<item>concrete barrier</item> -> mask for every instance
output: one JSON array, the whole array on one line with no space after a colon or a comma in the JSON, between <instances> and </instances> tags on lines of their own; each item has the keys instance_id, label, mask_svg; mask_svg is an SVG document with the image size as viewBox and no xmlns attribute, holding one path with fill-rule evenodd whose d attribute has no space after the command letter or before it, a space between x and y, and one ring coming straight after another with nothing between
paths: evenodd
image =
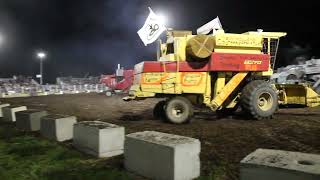
<instances>
[{"instance_id":1,"label":"concrete barrier","mask_svg":"<svg viewBox=\"0 0 320 180\"><path fill-rule=\"evenodd\" d=\"M196 139L187 137L151 131L147 131L143 132L140 132L127 135L125 141L124 153L125 161L125 166L128 170L149 178L164 180L188 180L196 178L200 175L200 161L199 157L200 149L200 141Z\"/></svg>"},{"instance_id":2,"label":"concrete barrier","mask_svg":"<svg viewBox=\"0 0 320 180\"><path fill-rule=\"evenodd\" d=\"M73 137L73 126L77 121L75 116L57 115L49 115L41 118L40 129L41 134L45 137L49 139L55 140L60 142L72 139Z\"/></svg>"},{"instance_id":3,"label":"concrete barrier","mask_svg":"<svg viewBox=\"0 0 320 180\"><path fill-rule=\"evenodd\" d=\"M16 125L18 129L26 131L39 131L40 129L40 122L41 118L47 115L47 113L46 111L38 110L28 110L24 111L18 112L16 114Z\"/></svg>"},{"instance_id":4,"label":"concrete barrier","mask_svg":"<svg viewBox=\"0 0 320 180\"><path fill-rule=\"evenodd\" d=\"M123 127L108 123L99 121L88 121L84 122L80 122L74 125L74 134L73 143L76 148L83 152L99 157L110 157L118 155L123 154L124 141L125 137L125 131L124 127Z\"/></svg>"},{"instance_id":5,"label":"concrete barrier","mask_svg":"<svg viewBox=\"0 0 320 180\"><path fill-rule=\"evenodd\" d=\"M3 112L2 108L10 106L10 104L0 104L0 117L3 117Z\"/></svg>"},{"instance_id":6,"label":"concrete barrier","mask_svg":"<svg viewBox=\"0 0 320 180\"><path fill-rule=\"evenodd\" d=\"M27 108L26 106L9 106L2 108L3 114L3 121L10 122L15 122L16 120L16 112L24 111L28 109Z\"/></svg>"},{"instance_id":7,"label":"concrete barrier","mask_svg":"<svg viewBox=\"0 0 320 180\"><path fill-rule=\"evenodd\" d=\"M320 155L302 153L298 152L293 152L277 150L263 149L258 149L250 154L241 161L240 168L240 179L243 180L281 180L320 180Z\"/></svg>"}]
</instances>

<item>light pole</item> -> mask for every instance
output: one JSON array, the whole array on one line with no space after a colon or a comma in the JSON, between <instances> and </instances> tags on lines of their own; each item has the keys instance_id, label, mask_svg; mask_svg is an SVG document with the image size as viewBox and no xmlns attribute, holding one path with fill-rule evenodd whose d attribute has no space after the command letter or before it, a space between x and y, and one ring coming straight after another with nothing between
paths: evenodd
<instances>
[{"instance_id":1,"label":"light pole","mask_svg":"<svg viewBox=\"0 0 320 180\"><path fill-rule=\"evenodd\" d=\"M46 53L41 51L42 52L38 52L37 55L37 56L40 61L40 78L39 76L40 80L40 84L43 85L43 61L46 57L47 56Z\"/></svg>"},{"instance_id":2,"label":"light pole","mask_svg":"<svg viewBox=\"0 0 320 180\"><path fill-rule=\"evenodd\" d=\"M0 31L0 45L1 47L4 42L4 37Z\"/></svg>"}]
</instances>

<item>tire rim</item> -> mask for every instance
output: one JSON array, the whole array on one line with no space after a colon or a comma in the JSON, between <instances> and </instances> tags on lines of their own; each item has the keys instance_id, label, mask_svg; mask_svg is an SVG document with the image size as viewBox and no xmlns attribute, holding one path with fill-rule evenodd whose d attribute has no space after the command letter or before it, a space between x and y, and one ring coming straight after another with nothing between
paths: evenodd
<instances>
[{"instance_id":1,"label":"tire rim","mask_svg":"<svg viewBox=\"0 0 320 180\"><path fill-rule=\"evenodd\" d=\"M176 117L179 118L184 114L185 110L183 106L178 104L177 105L176 104L172 110L172 114Z\"/></svg>"},{"instance_id":2,"label":"tire rim","mask_svg":"<svg viewBox=\"0 0 320 180\"><path fill-rule=\"evenodd\" d=\"M258 100L258 107L263 111L267 111L272 108L273 104L273 99L271 94L267 92L263 92L265 93L260 94Z\"/></svg>"}]
</instances>

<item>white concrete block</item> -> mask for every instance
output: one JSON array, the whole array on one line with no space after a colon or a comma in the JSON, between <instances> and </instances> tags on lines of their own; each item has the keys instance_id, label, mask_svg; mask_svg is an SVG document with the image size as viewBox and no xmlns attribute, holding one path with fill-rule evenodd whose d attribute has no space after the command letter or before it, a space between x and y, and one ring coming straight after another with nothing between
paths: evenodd
<instances>
[{"instance_id":1,"label":"white concrete block","mask_svg":"<svg viewBox=\"0 0 320 180\"><path fill-rule=\"evenodd\" d=\"M10 122L15 122L16 120L16 112L24 111L28 109L27 108L26 106L9 106L2 108L3 114L3 121Z\"/></svg>"},{"instance_id":2,"label":"white concrete block","mask_svg":"<svg viewBox=\"0 0 320 180\"><path fill-rule=\"evenodd\" d=\"M125 159L125 166L128 170L149 178L163 180L190 180L196 178L200 175L200 160L199 156L200 152L200 141L197 139L181 136L151 131L145 131L127 135L125 141L124 153Z\"/></svg>"},{"instance_id":3,"label":"white concrete block","mask_svg":"<svg viewBox=\"0 0 320 180\"><path fill-rule=\"evenodd\" d=\"M47 115L47 113L46 111L38 110L28 110L24 111L18 112L16 114L16 125L18 129L26 131L39 131L40 129L40 122L41 118Z\"/></svg>"},{"instance_id":4,"label":"white concrete block","mask_svg":"<svg viewBox=\"0 0 320 180\"><path fill-rule=\"evenodd\" d=\"M262 149L258 149L250 154L241 161L240 168L240 179L243 180L306 180L320 180L320 155L313 154L309 154L297 152L293 152L278 150Z\"/></svg>"},{"instance_id":5,"label":"white concrete block","mask_svg":"<svg viewBox=\"0 0 320 180\"><path fill-rule=\"evenodd\" d=\"M2 108L10 106L10 104L0 104L0 117L3 117L3 113Z\"/></svg>"},{"instance_id":6,"label":"white concrete block","mask_svg":"<svg viewBox=\"0 0 320 180\"><path fill-rule=\"evenodd\" d=\"M41 118L40 129L41 134L45 137L49 139L52 139L60 142L72 139L73 137L73 126L77 121L75 116L57 115L49 115Z\"/></svg>"},{"instance_id":7,"label":"white concrete block","mask_svg":"<svg viewBox=\"0 0 320 180\"><path fill-rule=\"evenodd\" d=\"M124 143L125 135L125 131L124 127L104 122L98 121L87 121L85 122L80 122L74 125L74 136L73 143L75 147L84 152L98 157L110 157L118 155L123 154Z\"/></svg>"}]
</instances>

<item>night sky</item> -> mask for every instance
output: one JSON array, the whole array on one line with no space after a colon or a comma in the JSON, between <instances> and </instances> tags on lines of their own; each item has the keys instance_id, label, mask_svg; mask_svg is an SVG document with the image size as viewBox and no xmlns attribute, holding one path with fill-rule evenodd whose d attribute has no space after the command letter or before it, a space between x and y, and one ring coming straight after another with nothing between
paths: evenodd
<instances>
[{"instance_id":1,"label":"night sky","mask_svg":"<svg viewBox=\"0 0 320 180\"><path fill-rule=\"evenodd\" d=\"M226 32L240 33L260 28L266 31L281 31L288 32L288 36L281 40L280 53L278 61L278 66L293 63L296 57L301 56L308 58L313 56L319 57L320 53L318 32L317 27L319 23L317 19L318 10L315 1L308 0L300 1L287 1L275 0L263 1L225 0L221 1L207 0L127 0L0 0L0 35L4 38L0 46L0 77L10 77L14 75L22 75L35 76L39 70L39 64L35 56L36 51L42 49L48 52L48 57L44 65L45 69L45 82L54 82L56 76L75 76L82 77L86 75L99 75L103 73L113 73L118 62L128 69L142 60L154 60L156 55L155 44L145 47L136 32L141 28L149 12L147 8L149 5L157 13L165 14L168 19L167 27L171 27L175 29L195 30L218 15Z\"/></svg>"}]
</instances>

